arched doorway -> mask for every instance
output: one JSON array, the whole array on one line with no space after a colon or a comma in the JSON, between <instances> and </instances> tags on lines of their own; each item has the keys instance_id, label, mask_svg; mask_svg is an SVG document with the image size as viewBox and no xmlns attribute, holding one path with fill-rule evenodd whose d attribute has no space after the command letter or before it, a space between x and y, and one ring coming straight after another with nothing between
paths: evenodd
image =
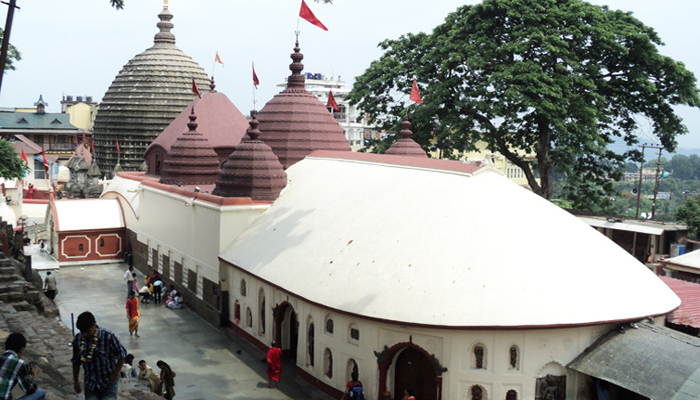
<instances>
[{"instance_id":1,"label":"arched doorway","mask_svg":"<svg viewBox=\"0 0 700 400\"><path fill-rule=\"evenodd\" d=\"M417 350L413 348L406 348L397 355L395 363L394 390L394 397L402 396L404 388L411 387L415 390L415 398L423 400L437 400L437 384L435 371L431 361Z\"/></svg>"},{"instance_id":2,"label":"arched doorway","mask_svg":"<svg viewBox=\"0 0 700 400\"><path fill-rule=\"evenodd\" d=\"M379 394L390 389L394 398L401 398L405 387L410 387L414 389L416 398L422 400L442 400L442 373L448 370L441 366L439 360L411 341L396 344L390 348L385 347L383 352L376 352L380 378L379 383ZM393 367L393 384L391 385L389 373Z\"/></svg>"},{"instance_id":3,"label":"arched doorway","mask_svg":"<svg viewBox=\"0 0 700 400\"><path fill-rule=\"evenodd\" d=\"M297 315L291 304L286 301L276 306L273 310L274 318L274 337L276 342L279 343L283 353L283 357L295 360L297 356L298 334L299 325L297 321Z\"/></svg>"}]
</instances>

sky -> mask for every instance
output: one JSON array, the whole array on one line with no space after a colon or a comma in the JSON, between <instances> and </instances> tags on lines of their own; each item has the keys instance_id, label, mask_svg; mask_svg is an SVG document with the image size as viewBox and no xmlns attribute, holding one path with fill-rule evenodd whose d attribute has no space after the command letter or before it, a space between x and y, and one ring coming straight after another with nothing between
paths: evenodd
<instances>
[{"instance_id":1,"label":"sky","mask_svg":"<svg viewBox=\"0 0 700 400\"><path fill-rule=\"evenodd\" d=\"M259 109L282 89L276 86L289 75L290 55L293 51L296 29L300 30L299 40L306 72L320 73L350 83L382 54L377 44L386 39L396 39L404 33L429 32L444 21L447 14L466 4L477 4L474 0L336 0L329 4L306 1L317 17L330 30L324 31L298 18L301 0L169 0L169 8L172 14L177 47L195 60L210 74L214 71L217 90L226 94L244 115L253 108L254 95ZM16 0L20 9L15 14L9 41L22 52L22 60L4 77L0 94L0 107L31 107L41 94L48 105L48 112L59 112L62 95L91 96L99 102L122 67L135 56L152 46L158 20L157 15L163 8L163 0L127 0L123 11L112 8L108 0ZM681 62L700 79L700 53L696 51L700 28L696 18L700 13L700 0L676 0L664 2L656 0L592 0L591 3L632 12L635 17L656 30L665 44L659 52ZM700 149L700 110L679 106L678 111L691 132L678 139L680 149ZM640 133L642 143L655 143L648 128L641 128ZM253 62L261 83L257 91L253 90L251 66ZM217 50L225 65L213 64ZM1 4L0 15L5 16L6 6Z\"/></svg>"}]
</instances>

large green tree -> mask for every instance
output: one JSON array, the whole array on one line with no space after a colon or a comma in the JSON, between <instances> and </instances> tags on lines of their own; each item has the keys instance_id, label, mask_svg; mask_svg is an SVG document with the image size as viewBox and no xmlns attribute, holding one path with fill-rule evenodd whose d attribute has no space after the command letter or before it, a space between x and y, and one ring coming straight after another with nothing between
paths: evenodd
<instances>
[{"instance_id":1,"label":"large green tree","mask_svg":"<svg viewBox=\"0 0 700 400\"><path fill-rule=\"evenodd\" d=\"M0 139L0 177L7 179L22 178L24 177L25 172L30 171L27 165L15 151L8 141L4 139Z\"/></svg>"},{"instance_id":2,"label":"large green tree","mask_svg":"<svg viewBox=\"0 0 700 400\"><path fill-rule=\"evenodd\" d=\"M677 221L687 224L689 229L689 233L692 238L698 238L700 231L700 204L695 196L687 199L686 203L679 207L676 211L674 216Z\"/></svg>"},{"instance_id":3,"label":"large green tree","mask_svg":"<svg viewBox=\"0 0 700 400\"><path fill-rule=\"evenodd\" d=\"M695 76L680 63L660 54L657 47L662 43L656 32L628 13L597 6L578 0L484 0L481 4L459 8L431 33L407 34L396 40L387 40L378 45L386 52L357 79L348 98L384 129L395 129L406 108L412 81L418 80L424 105L410 108L409 118L414 125L414 138L426 149L437 143L456 151L468 150L481 140L523 170L533 191L548 199L552 196L552 174L555 168L575 182L585 182L594 196L613 191L610 179L619 179L626 160L640 161L637 149L616 155L607 145L621 137L630 147L637 142L638 121L647 120L662 146L671 151L676 147L676 136L688 131L672 107L678 104L698 107L700 103Z\"/></svg>"}]
</instances>

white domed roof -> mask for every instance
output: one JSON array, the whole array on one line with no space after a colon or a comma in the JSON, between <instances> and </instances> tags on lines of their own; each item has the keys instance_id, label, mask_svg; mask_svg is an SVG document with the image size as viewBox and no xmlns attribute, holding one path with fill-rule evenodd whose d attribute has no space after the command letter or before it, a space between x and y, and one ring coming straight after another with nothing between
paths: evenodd
<instances>
[{"instance_id":1,"label":"white domed roof","mask_svg":"<svg viewBox=\"0 0 700 400\"><path fill-rule=\"evenodd\" d=\"M487 168L472 173L463 163L354 153L317 152L287 169L289 184L279 198L221 255L221 259L308 301L351 314L409 324L458 327L550 327L618 321L668 313L680 305L680 300L658 277L612 241L567 212ZM398 160L407 165L390 165Z\"/></svg>"}]
</instances>

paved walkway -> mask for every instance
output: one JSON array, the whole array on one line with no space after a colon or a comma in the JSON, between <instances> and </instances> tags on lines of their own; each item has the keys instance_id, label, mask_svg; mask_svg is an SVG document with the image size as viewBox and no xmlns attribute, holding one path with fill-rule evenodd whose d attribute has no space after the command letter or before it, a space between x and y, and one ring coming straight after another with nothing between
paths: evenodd
<instances>
[{"instance_id":1,"label":"paved walkway","mask_svg":"<svg viewBox=\"0 0 700 400\"><path fill-rule=\"evenodd\" d=\"M156 361L162 360L168 363L177 374L175 391L179 400L222 399L332 399L306 383L293 373L293 364L285 365L279 389L267 389L266 363L261 362L265 354L241 339L228 337L187 309L171 310L162 305L141 304L140 339L130 337L125 308L126 284L121 280L127 265L122 263L95 265L80 267L63 267L56 271L58 291L56 303L60 310L63 322L70 328L72 312L75 319L83 311L91 311L96 317L98 325L115 332L129 352L135 356L136 361L144 358L157 374ZM51 259L44 253L35 252L32 261L34 265L41 265L42 270L51 269ZM143 282L143 278L139 273L139 282Z\"/></svg>"}]
</instances>

